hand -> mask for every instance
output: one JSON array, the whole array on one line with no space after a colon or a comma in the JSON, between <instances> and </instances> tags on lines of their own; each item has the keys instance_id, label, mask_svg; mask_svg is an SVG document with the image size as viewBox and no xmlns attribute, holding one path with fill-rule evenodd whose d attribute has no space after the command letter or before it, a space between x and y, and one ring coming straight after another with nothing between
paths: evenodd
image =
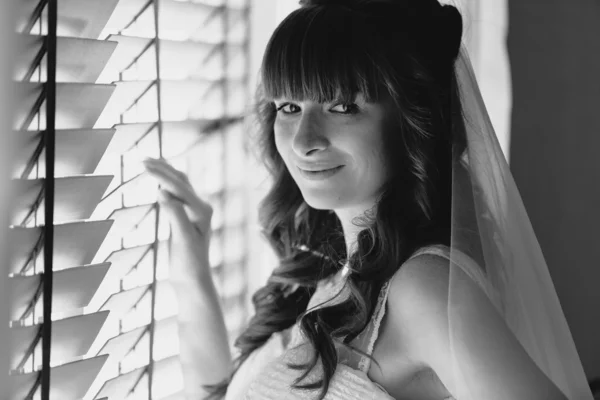
<instances>
[{"instance_id":1,"label":"hand","mask_svg":"<svg viewBox=\"0 0 600 400\"><path fill-rule=\"evenodd\" d=\"M148 159L143 162L147 173L158 181L161 187L158 195L160 208L168 218L172 229L169 253L169 282L176 296L178 313L176 317L181 355L180 360L183 368L186 393L194 398L204 397L206 393L201 389L201 385L218 382L229 376L233 366L227 330L218 294L213 279L208 257L213 209L210 204L197 196L187 176L174 168L164 160ZM199 344L210 343L208 347Z\"/></svg>"},{"instance_id":2,"label":"hand","mask_svg":"<svg viewBox=\"0 0 600 400\"><path fill-rule=\"evenodd\" d=\"M211 221L213 213L213 207L196 194L186 174L174 168L166 160L149 158L143 161L148 174L157 180L161 187L158 194L158 201L169 220L172 232L173 243L178 247L175 251L186 250L193 250L195 258L200 258L198 261L208 264L208 254L211 231Z\"/></svg>"}]
</instances>

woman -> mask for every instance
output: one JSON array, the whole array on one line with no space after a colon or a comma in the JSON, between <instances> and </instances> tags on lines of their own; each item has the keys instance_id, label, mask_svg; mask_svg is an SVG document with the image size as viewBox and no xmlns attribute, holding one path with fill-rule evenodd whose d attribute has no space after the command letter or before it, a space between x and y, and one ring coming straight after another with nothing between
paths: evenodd
<instances>
[{"instance_id":1,"label":"woman","mask_svg":"<svg viewBox=\"0 0 600 400\"><path fill-rule=\"evenodd\" d=\"M440 5L437 0L306 0L280 24L269 42L264 56L256 111L260 128L257 145L275 182L259 208L263 232L281 261L267 282L252 298L257 311L236 343L241 355L232 364L222 317L209 271L208 253L212 207L195 195L185 176L160 160L148 160L146 166L162 185L161 203L171 218L175 276L171 277L180 296L181 357L189 396L202 394L201 385L217 384L208 390L215 398L238 399L527 399L592 399L581 366L538 245L483 106L466 54L461 50L462 18L456 7Z\"/></svg>"}]
</instances>

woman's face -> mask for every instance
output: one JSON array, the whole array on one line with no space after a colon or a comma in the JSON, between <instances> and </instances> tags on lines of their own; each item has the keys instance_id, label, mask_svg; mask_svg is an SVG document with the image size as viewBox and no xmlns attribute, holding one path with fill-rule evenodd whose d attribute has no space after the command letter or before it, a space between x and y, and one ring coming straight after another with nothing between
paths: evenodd
<instances>
[{"instance_id":1,"label":"woman's face","mask_svg":"<svg viewBox=\"0 0 600 400\"><path fill-rule=\"evenodd\" d=\"M387 177L383 145L384 130L388 127L392 108L389 102L367 103L362 94L358 94L354 102L350 104L343 104L338 102L326 103L279 98L274 100L277 113L274 128L276 146L289 171L302 193L304 199L312 208L326 210L337 210L352 207L362 207L367 210L373 206ZM338 167L336 170L318 173L305 171L321 171Z\"/></svg>"}]
</instances>

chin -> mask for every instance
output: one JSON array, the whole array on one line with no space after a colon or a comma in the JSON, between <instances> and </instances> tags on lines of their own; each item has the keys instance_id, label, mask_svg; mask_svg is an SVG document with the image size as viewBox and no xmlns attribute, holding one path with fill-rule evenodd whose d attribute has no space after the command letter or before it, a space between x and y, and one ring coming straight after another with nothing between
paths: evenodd
<instances>
[{"instance_id":1,"label":"chin","mask_svg":"<svg viewBox=\"0 0 600 400\"><path fill-rule=\"evenodd\" d=\"M304 195L304 200L311 208L319 210L332 210L336 209L343 208L344 204L340 200L340 199L336 197L330 198L327 197L309 196Z\"/></svg>"}]
</instances>

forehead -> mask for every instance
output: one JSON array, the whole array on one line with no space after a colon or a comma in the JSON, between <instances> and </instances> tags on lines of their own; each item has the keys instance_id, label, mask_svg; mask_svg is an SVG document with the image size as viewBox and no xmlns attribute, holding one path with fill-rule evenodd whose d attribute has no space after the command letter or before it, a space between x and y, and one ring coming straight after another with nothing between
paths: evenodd
<instances>
[{"instance_id":1,"label":"forehead","mask_svg":"<svg viewBox=\"0 0 600 400\"><path fill-rule=\"evenodd\" d=\"M318 102L328 102L336 100L353 101L357 93L363 93L367 101L379 98L384 79L386 61L381 50L377 48L377 41L361 28L364 24L357 15L338 10L334 13L331 8L296 10L283 21L273 34L266 49L261 70L261 82L267 99L285 98L299 100L310 100Z\"/></svg>"}]
</instances>

